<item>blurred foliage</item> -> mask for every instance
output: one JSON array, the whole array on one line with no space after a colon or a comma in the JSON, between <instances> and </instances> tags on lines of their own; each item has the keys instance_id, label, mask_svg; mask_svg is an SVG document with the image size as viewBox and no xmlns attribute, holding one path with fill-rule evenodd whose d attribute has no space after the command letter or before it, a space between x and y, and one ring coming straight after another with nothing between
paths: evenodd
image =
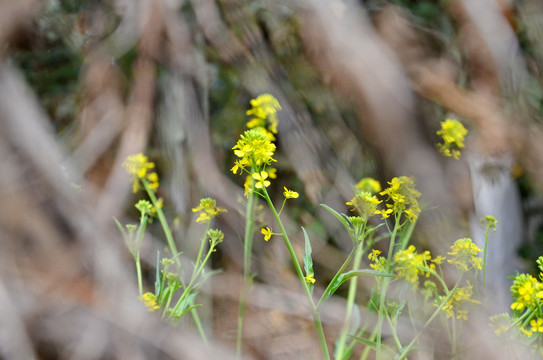
<instances>
[{"instance_id":1,"label":"blurred foliage","mask_svg":"<svg viewBox=\"0 0 543 360\"><path fill-rule=\"evenodd\" d=\"M285 94L299 98L329 141L336 154L355 177L370 175L379 177L378 159L358 127L359 115L353 107L350 99L337 95L312 63L307 59L299 33L299 19L289 6L261 1L220 3L224 18L233 34L255 47L256 59L264 68L269 68ZM79 89L82 67L90 46L113 32L119 21L109 1L59 0L47 0L40 18L36 19L26 41L14 48L11 58L23 71L25 76L54 122L56 128L59 132L77 118ZM213 142L219 151L225 169L229 169L234 157L230 150L240 132L244 129L247 118L245 114L250 97L244 86L244 65L233 66L225 63L216 49L211 44L202 42L202 48L207 64L208 82L209 116ZM377 15L384 7L392 4L402 8L414 26L426 34L436 54L444 52L461 64L462 58L456 44L457 30L447 10L447 1L383 0L367 0L363 2L370 15ZM533 21L520 8L516 8L512 19L530 71L530 100L540 113L534 119L540 121L543 107L543 75L541 41L536 35L541 29L541 23ZM543 250L543 225L539 225L520 253L532 263ZM132 48L115 61L123 75L126 88L130 89L137 49ZM190 2L186 2L179 12L196 38L199 31L195 13ZM345 131L351 131L362 146L362 153L342 148ZM427 101L420 101L422 114L431 117L442 117L444 109ZM536 195L526 177L519 180L524 200L532 200ZM300 219L303 213L312 211L309 203L299 202L300 208L289 209L293 218ZM281 185L298 185L297 180L284 164ZM264 44L255 44L248 36L262 33ZM538 209L527 208L526 219L538 218ZM90 31L97 16L104 22L97 31ZM465 81L468 69L464 69L460 82ZM168 76L167 69L161 68L162 76ZM525 1L516 5L522 8ZM339 126L338 118L344 126ZM241 22L236 16L244 18Z\"/></svg>"}]
</instances>

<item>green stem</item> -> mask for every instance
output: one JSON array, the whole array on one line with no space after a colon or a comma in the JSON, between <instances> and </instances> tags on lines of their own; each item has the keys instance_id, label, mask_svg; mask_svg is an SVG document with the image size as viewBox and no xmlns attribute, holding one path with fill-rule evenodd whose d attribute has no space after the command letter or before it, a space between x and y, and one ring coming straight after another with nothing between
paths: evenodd
<instances>
[{"instance_id":1,"label":"green stem","mask_svg":"<svg viewBox=\"0 0 543 360\"><path fill-rule=\"evenodd\" d=\"M304 276L300 265L288 236L281 220L264 186L263 189L263 195L269 206L280 229L285 245L286 245L292 260L297 274L311 306L312 313L323 357L325 360L329 360L330 357L323 329L319 311L318 310L318 306L315 306L311 293Z\"/></svg>"},{"instance_id":2,"label":"green stem","mask_svg":"<svg viewBox=\"0 0 543 360\"><path fill-rule=\"evenodd\" d=\"M179 253L175 244L172 233L164 214L162 210L158 205L158 201L153 191L149 188L149 184L145 178L140 178L141 181L155 209L160 223L166 238L167 243L173 256L174 260L181 270L181 262L178 256ZM204 331L198 314L196 310L192 309L190 312L192 316L199 333L206 344L207 344L207 339ZM181 283L185 288L184 282L181 275L180 278ZM191 303L192 306L192 300Z\"/></svg>"},{"instance_id":3,"label":"green stem","mask_svg":"<svg viewBox=\"0 0 543 360\"><path fill-rule=\"evenodd\" d=\"M462 275L455 285L453 289L449 292L447 296L442 302L432 315L426 322L421 329L420 329L412 340L404 349L397 359L400 360L405 358L420 336L424 330L434 319L440 312L447 302L452 296L456 290L456 289L462 278Z\"/></svg>"},{"instance_id":4,"label":"green stem","mask_svg":"<svg viewBox=\"0 0 543 360\"><path fill-rule=\"evenodd\" d=\"M344 271L348 265L351 261L356 251L355 251L357 247L353 247L347 258L344 262L340 268L336 273L328 285L323 294L319 300L316 306L317 309L319 309L331 295L332 288L336 282L338 278Z\"/></svg>"},{"instance_id":5,"label":"green stem","mask_svg":"<svg viewBox=\"0 0 543 360\"><path fill-rule=\"evenodd\" d=\"M146 179L142 178L141 180L148 195L151 200L153 205L155 209L160 223L166 238L168 245L176 262L180 267L180 261L178 257L178 251L174 241L173 236L162 209L158 206L158 202L156 196L153 191L149 188L148 183Z\"/></svg>"},{"instance_id":6,"label":"green stem","mask_svg":"<svg viewBox=\"0 0 543 360\"><path fill-rule=\"evenodd\" d=\"M488 236L490 228L488 224L487 225L485 231L485 242L484 246L483 265L483 297L486 297L486 266L487 254L487 250Z\"/></svg>"},{"instance_id":7,"label":"green stem","mask_svg":"<svg viewBox=\"0 0 543 360\"><path fill-rule=\"evenodd\" d=\"M337 343L336 356L337 359L342 359L344 355L345 349L346 338L349 333L351 325L351 317L355 299L357 287L357 283L358 279L355 277L350 279L346 310L345 315L343 326ZM363 248L361 245L357 245L354 257L353 264L353 270L358 270L363 252Z\"/></svg>"},{"instance_id":8,"label":"green stem","mask_svg":"<svg viewBox=\"0 0 543 360\"><path fill-rule=\"evenodd\" d=\"M136 269L137 274L138 286L140 296L144 295L143 294L142 279L141 265L139 251L135 257Z\"/></svg>"},{"instance_id":9,"label":"green stem","mask_svg":"<svg viewBox=\"0 0 543 360\"><path fill-rule=\"evenodd\" d=\"M251 280L250 275L252 247L254 232L254 212L256 199L252 191L248 195L248 200L246 212L246 217L244 239L244 257L243 280L242 288L240 294L238 320L237 336L236 351L236 358L241 360L242 347L243 325L246 309L246 304Z\"/></svg>"},{"instance_id":10,"label":"green stem","mask_svg":"<svg viewBox=\"0 0 543 360\"><path fill-rule=\"evenodd\" d=\"M386 294L390 281L389 277L382 280L382 286L380 296L380 302L378 312L377 332L376 345L376 355L377 359L381 359L381 344L383 317L383 313L384 311ZM387 257L387 272L390 272L392 265L391 265L393 257L394 248L396 235L399 227L399 223L401 216L401 211L399 211L395 219L395 225L391 234L389 247L389 251Z\"/></svg>"}]
</instances>

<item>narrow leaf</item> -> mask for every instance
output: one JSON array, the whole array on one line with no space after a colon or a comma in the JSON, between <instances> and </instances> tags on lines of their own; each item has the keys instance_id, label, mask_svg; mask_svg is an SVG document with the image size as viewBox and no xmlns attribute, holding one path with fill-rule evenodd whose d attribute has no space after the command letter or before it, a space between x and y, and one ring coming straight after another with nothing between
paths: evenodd
<instances>
[{"instance_id":1,"label":"narrow leaf","mask_svg":"<svg viewBox=\"0 0 543 360\"><path fill-rule=\"evenodd\" d=\"M349 232L352 230L352 227L348 220L345 217L345 215L339 213L325 204L319 204L326 209L336 217L344 226Z\"/></svg>"},{"instance_id":2,"label":"narrow leaf","mask_svg":"<svg viewBox=\"0 0 543 360\"><path fill-rule=\"evenodd\" d=\"M312 255L312 250L309 238L306 232L305 228L302 227L303 233L304 233L305 243L305 252L303 258L304 264L304 268L306 275L306 276L313 275L314 275L313 265L312 258L311 253ZM311 294L313 293L314 284L308 282L308 286Z\"/></svg>"},{"instance_id":3,"label":"narrow leaf","mask_svg":"<svg viewBox=\"0 0 543 360\"><path fill-rule=\"evenodd\" d=\"M339 287L342 284L347 280L353 277L360 276L375 276L390 277L394 277L395 275L370 269L363 269L359 270L352 270L348 272L340 274L336 279L330 286L330 290L328 294L324 295L323 296L322 302L326 301Z\"/></svg>"}]
</instances>

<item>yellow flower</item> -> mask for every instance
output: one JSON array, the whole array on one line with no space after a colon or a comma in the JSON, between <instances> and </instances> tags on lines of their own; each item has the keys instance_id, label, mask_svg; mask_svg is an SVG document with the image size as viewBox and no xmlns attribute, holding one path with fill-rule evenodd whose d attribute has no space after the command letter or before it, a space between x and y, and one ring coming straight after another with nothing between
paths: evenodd
<instances>
[{"instance_id":1,"label":"yellow flower","mask_svg":"<svg viewBox=\"0 0 543 360\"><path fill-rule=\"evenodd\" d=\"M309 284L314 284L316 281L316 279L314 279L314 275L312 274L308 274L305 278L306 282Z\"/></svg>"},{"instance_id":2,"label":"yellow flower","mask_svg":"<svg viewBox=\"0 0 543 360\"><path fill-rule=\"evenodd\" d=\"M382 190L380 182L370 177L366 177L362 179L355 185L355 189L360 191L367 192L374 194L378 193Z\"/></svg>"},{"instance_id":3,"label":"yellow flower","mask_svg":"<svg viewBox=\"0 0 543 360\"><path fill-rule=\"evenodd\" d=\"M202 222L209 222L213 218L221 213L227 212L227 210L223 208L217 207L216 200L209 198L202 198L198 207L192 209L193 212L197 212L200 214L196 220L197 223Z\"/></svg>"},{"instance_id":4,"label":"yellow flower","mask_svg":"<svg viewBox=\"0 0 543 360\"><path fill-rule=\"evenodd\" d=\"M450 247L452 251L448 253L452 258L447 261L454 265L459 269L465 271L474 268L480 270L482 269L482 259L477 256L478 252L483 252L477 245L473 243L472 239L469 238L457 239L454 244Z\"/></svg>"},{"instance_id":5,"label":"yellow flower","mask_svg":"<svg viewBox=\"0 0 543 360\"><path fill-rule=\"evenodd\" d=\"M127 172L132 176L133 192L136 193L139 189L140 181L143 180L147 181L149 189L155 191L159 186L159 180L158 176L156 172L150 172L148 171L155 168L155 164L149 161L147 156L143 155L142 152L134 155L128 156L122 165L126 168Z\"/></svg>"},{"instance_id":6,"label":"yellow flower","mask_svg":"<svg viewBox=\"0 0 543 360\"><path fill-rule=\"evenodd\" d=\"M268 173L265 171L261 171L259 175L259 173L253 173L252 176L255 181L256 179L255 187L259 189L262 189L263 187L267 187L271 184L270 181L266 180L268 177Z\"/></svg>"},{"instance_id":7,"label":"yellow flower","mask_svg":"<svg viewBox=\"0 0 543 360\"><path fill-rule=\"evenodd\" d=\"M148 310L148 311L152 312L159 309L160 308L157 302L156 296L153 293L147 292L146 293L139 297L139 298Z\"/></svg>"},{"instance_id":8,"label":"yellow flower","mask_svg":"<svg viewBox=\"0 0 543 360\"><path fill-rule=\"evenodd\" d=\"M532 336L533 332L525 329L526 328L521 327L520 329L523 336L528 337Z\"/></svg>"},{"instance_id":9,"label":"yellow flower","mask_svg":"<svg viewBox=\"0 0 543 360\"><path fill-rule=\"evenodd\" d=\"M394 177L388 184L390 186L379 194L388 196L388 200L392 200L392 204L388 203L386 205L388 210L380 212L385 219L392 213L397 214L403 212L410 222L414 222L416 221L421 211L418 202L418 198L422 195L415 188L415 182L413 178L405 176L398 177Z\"/></svg>"},{"instance_id":10,"label":"yellow flower","mask_svg":"<svg viewBox=\"0 0 543 360\"><path fill-rule=\"evenodd\" d=\"M431 255L429 251L425 251L424 253L417 253L414 245L410 245L406 250L399 251L394 257L395 271L400 278L404 278L406 281L411 283L415 286L418 286L419 280L419 276L422 275L428 277L430 276L430 272L424 270L434 270L436 265L427 263L431 260Z\"/></svg>"},{"instance_id":11,"label":"yellow flower","mask_svg":"<svg viewBox=\"0 0 543 360\"><path fill-rule=\"evenodd\" d=\"M250 101L252 108L245 113L254 116L247 124L248 128L264 128L268 122L268 128L271 133L276 134L277 132L278 121L276 113L281 107L277 99L273 96L269 94L263 94Z\"/></svg>"},{"instance_id":12,"label":"yellow flower","mask_svg":"<svg viewBox=\"0 0 543 360\"><path fill-rule=\"evenodd\" d=\"M244 193L245 197L249 197L247 196L252 192L252 188L254 181L252 177L253 176L247 175L246 178L244 185Z\"/></svg>"},{"instance_id":13,"label":"yellow flower","mask_svg":"<svg viewBox=\"0 0 543 360\"><path fill-rule=\"evenodd\" d=\"M532 319L530 322L531 327L532 325L531 331L536 332L543 332L543 319L541 318L536 318L538 319Z\"/></svg>"},{"instance_id":14,"label":"yellow flower","mask_svg":"<svg viewBox=\"0 0 543 360\"><path fill-rule=\"evenodd\" d=\"M464 139L468 132L468 131L458 120L448 119L441 123L441 129L436 133L443 138L443 144L437 144L439 151L444 155L448 157L453 157L456 159L458 159L460 155L460 151L456 150L464 148Z\"/></svg>"},{"instance_id":15,"label":"yellow flower","mask_svg":"<svg viewBox=\"0 0 543 360\"><path fill-rule=\"evenodd\" d=\"M266 227L261 229L261 232L264 236L264 240L267 241L270 239L273 234L273 231L268 227Z\"/></svg>"},{"instance_id":16,"label":"yellow flower","mask_svg":"<svg viewBox=\"0 0 543 360\"><path fill-rule=\"evenodd\" d=\"M386 267L386 258L378 255L382 254L380 250L373 249L371 253L368 255L368 259L372 261L371 265L370 263L370 268L371 268L377 271L385 271Z\"/></svg>"},{"instance_id":17,"label":"yellow flower","mask_svg":"<svg viewBox=\"0 0 543 360\"><path fill-rule=\"evenodd\" d=\"M511 293L515 301L512 303L511 308L513 310L517 310L522 311L526 307L532 309L536 308L537 304L540 302L539 298L541 297L539 293L543 290L543 285L536 279L533 276L525 274L519 274L515 279L511 288Z\"/></svg>"},{"instance_id":18,"label":"yellow flower","mask_svg":"<svg viewBox=\"0 0 543 360\"><path fill-rule=\"evenodd\" d=\"M479 304L480 302L476 300L470 299L473 295L473 288L469 280L466 287L457 288L453 294L442 308L443 311L447 312L447 317L451 317L455 315L457 319L467 320L468 311L462 308L468 303L475 303Z\"/></svg>"},{"instance_id":19,"label":"yellow flower","mask_svg":"<svg viewBox=\"0 0 543 360\"><path fill-rule=\"evenodd\" d=\"M284 196L286 199L290 199L294 198L294 199L299 197L299 194L297 192L290 190L285 187L284 188Z\"/></svg>"},{"instance_id":20,"label":"yellow flower","mask_svg":"<svg viewBox=\"0 0 543 360\"><path fill-rule=\"evenodd\" d=\"M269 165L271 162L276 161L273 157L276 147L263 133L254 129L246 131L241 135L239 140L233 148L235 155L241 159L237 167L232 168L233 172L242 166L249 166L256 169L262 165Z\"/></svg>"},{"instance_id":21,"label":"yellow flower","mask_svg":"<svg viewBox=\"0 0 543 360\"><path fill-rule=\"evenodd\" d=\"M357 210L360 216L365 220L369 219L373 215L380 213L380 212L377 208L381 201L377 199L377 197L369 192L364 192L360 191L348 202L346 202L346 205L354 206L353 207L352 211Z\"/></svg>"}]
</instances>

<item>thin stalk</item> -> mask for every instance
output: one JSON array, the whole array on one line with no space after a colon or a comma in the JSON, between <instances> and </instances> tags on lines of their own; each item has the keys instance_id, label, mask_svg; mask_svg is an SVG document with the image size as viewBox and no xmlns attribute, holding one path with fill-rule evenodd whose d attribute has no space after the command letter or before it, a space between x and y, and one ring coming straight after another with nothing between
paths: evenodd
<instances>
[{"instance_id":1,"label":"thin stalk","mask_svg":"<svg viewBox=\"0 0 543 360\"><path fill-rule=\"evenodd\" d=\"M336 281L338 277L342 274L348 265L351 261L355 253L356 247L353 247L347 258L344 262L340 268L336 273L328 285L323 294L316 305L317 309L319 309L329 297L332 290L332 286Z\"/></svg>"},{"instance_id":2,"label":"thin stalk","mask_svg":"<svg viewBox=\"0 0 543 360\"><path fill-rule=\"evenodd\" d=\"M158 201L155 194L149 187L149 185L146 179L142 178L141 181L156 211L157 215L165 236L166 240L171 252L175 262L181 270L181 262L178 256L179 254L176 246L174 241L172 233L164 214L162 210L158 205ZM198 314L195 308L190 311L199 333L206 344L207 344L207 338L204 331ZM184 281L180 275L180 280L183 287L185 286ZM191 300L191 305L193 305Z\"/></svg>"},{"instance_id":3,"label":"thin stalk","mask_svg":"<svg viewBox=\"0 0 543 360\"><path fill-rule=\"evenodd\" d=\"M461 277L454 287L432 315L418 332L412 340L404 349L397 359L400 360L405 358L420 336L424 330L434 319L440 312L447 302L452 296L456 290L457 287L460 282Z\"/></svg>"},{"instance_id":4,"label":"thin stalk","mask_svg":"<svg viewBox=\"0 0 543 360\"><path fill-rule=\"evenodd\" d=\"M238 320L237 336L236 351L236 358L241 360L242 347L243 321L245 316L247 299L251 280L250 275L252 248L254 232L254 212L256 199L252 191L248 195L248 200L246 212L246 217L244 239L244 257L243 280L242 288L240 294Z\"/></svg>"},{"instance_id":5,"label":"thin stalk","mask_svg":"<svg viewBox=\"0 0 543 360\"><path fill-rule=\"evenodd\" d=\"M485 231L485 242L484 246L483 265L483 297L486 298L486 269L487 251L487 247L489 235L490 226L487 224Z\"/></svg>"},{"instance_id":6,"label":"thin stalk","mask_svg":"<svg viewBox=\"0 0 543 360\"><path fill-rule=\"evenodd\" d=\"M310 303L313 317L322 353L325 360L329 360L330 356L325 338L318 308L314 303L312 296L304 276L300 265L288 236L281 220L264 186L263 188L263 195L269 206L280 229L285 245L286 245L294 265L297 274L307 297Z\"/></svg>"},{"instance_id":7,"label":"thin stalk","mask_svg":"<svg viewBox=\"0 0 543 360\"><path fill-rule=\"evenodd\" d=\"M134 250L133 255L135 262L137 275L139 294L141 296L143 295L142 276L141 267L140 254L140 250L141 244L146 227L148 223L148 216L142 213L140 220L140 224L136 233L135 246Z\"/></svg>"},{"instance_id":8,"label":"thin stalk","mask_svg":"<svg viewBox=\"0 0 543 360\"><path fill-rule=\"evenodd\" d=\"M138 252L134 258L135 258L136 270L137 274L138 286L140 296L144 295L143 294L142 277L141 265L140 258L139 250Z\"/></svg>"},{"instance_id":9,"label":"thin stalk","mask_svg":"<svg viewBox=\"0 0 543 360\"><path fill-rule=\"evenodd\" d=\"M357 280L359 280L355 277L350 279L346 310L345 315L343 326L341 330L336 351L336 359L342 359L344 355L345 349L346 338L349 333L351 325L351 319L357 287ZM363 252L363 248L361 245L357 245L353 261L353 270L358 270Z\"/></svg>"},{"instance_id":10,"label":"thin stalk","mask_svg":"<svg viewBox=\"0 0 543 360\"><path fill-rule=\"evenodd\" d=\"M382 286L380 296L380 302L378 312L377 332L376 345L376 355L377 359L381 359L381 339L383 319L383 314L385 303L386 294L390 281L389 277L382 280ZM395 219L395 225L391 234L389 247L389 251L387 257L387 271L390 271L392 262L395 242L396 235L399 227L399 223L401 216L401 211L399 211Z\"/></svg>"}]
</instances>

